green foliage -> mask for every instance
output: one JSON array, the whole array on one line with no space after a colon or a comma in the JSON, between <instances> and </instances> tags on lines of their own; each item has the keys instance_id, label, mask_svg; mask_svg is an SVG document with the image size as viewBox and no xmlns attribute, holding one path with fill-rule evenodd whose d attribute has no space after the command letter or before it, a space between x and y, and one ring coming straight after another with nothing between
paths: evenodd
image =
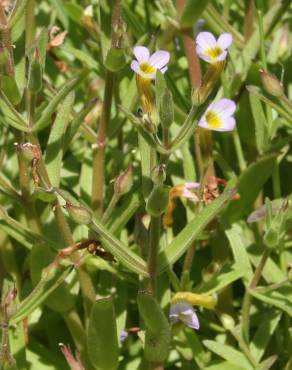
<instances>
[{"instance_id":1,"label":"green foliage","mask_svg":"<svg viewBox=\"0 0 292 370\"><path fill-rule=\"evenodd\" d=\"M253 1L95 0L18 0L0 2L0 368L20 370L65 370L202 369L207 370L290 369L292 345L291 228L291 168L292 102L290 1ZM225 97L236 102L236 128L231 132L218 132L197 128L211 102ZM223 65L210 64L196 56L195 35L201 31L214 33L216 39L226 31L234 38ZM170 62L154 70L152 79L143 79L130 68L135 57L133 47L142 45L149 48L150 55L159 49L170 52ZM192 296L200 326L198 331L185 326L191 307L170 320L169 311L176 292L186 298ZM202 105L197 92L207 91L207 100ZM202 302L209 300L216 303L215 309L207 309ZM146 74L148 65L139 66Z\"/></svg>"}]
</instances>

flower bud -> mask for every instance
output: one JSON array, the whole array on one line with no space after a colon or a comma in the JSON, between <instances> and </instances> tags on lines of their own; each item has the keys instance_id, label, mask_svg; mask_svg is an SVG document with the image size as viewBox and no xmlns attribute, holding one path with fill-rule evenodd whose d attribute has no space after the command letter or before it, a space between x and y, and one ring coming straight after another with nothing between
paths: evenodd
<instances>
[{"instance_id":1,"label":"flower bud","mask_svg":"<svg viewBox=\"0 0 292 370\"><path fill-rule=\"evenodd\" d=\"M233 329L235 325L235 321L234 320L230 315L224 313L220 315L220 318L223 325L225 329L230 330L232 330Z\"/></svg>"},{"instance_id":2,"label":"flower bud","mask_svg":"<svg viewBox=\"0 0 292 370\"><path fill-rule=\"evenodd\" d=\"M168 203L169 191L169 189L165 186L159 186L155 185L150 194L146 204L146 209L149 214L154 217L158 217L166 211Z\"/></svg>"},{"instance_id":3,"label":"flower bud","mask_svg":"<svg viewBox=\"0 0 292 370\"><path fill-rule=\"evenodd\" d=\"M115 180L114 185L114 190L116 194L118 194L122 195L127 193L131 190L133 183L133 168L131 163L128 167L128 169L120 174Z\"/></svg>"},{"instance_id":4,"label":"flower bud","mask_svg":"<svg viewBox=\"0 0 292 370\"><path fill-rule=\"evenodd\" d=\"M264 70L260 70L261 81L262 81L263 86L266 91L267 92L273 96L278 97L282 96L284 94L282 85L275 75L271 74L268 72Z\"/></svg>"},{"instance_id":5,"label":"flower bud","mask_svg":"<svg viewBox=\"0 0 292 370\"><path fill-rule=\"evenodd\" d=\"M264 236L264 242L269 248L273 248L277 246L279 242L279 231L278 231L274 228L272 227L268 229Z\"/></svg>"},{"instance_id":6,"label":"flower bud","mask_svg":"<svg viewBox=\"0 0 292 370\"><path fill-rule=\"evenodd\" d=\"M189 292L177 292L172 299L171 302L173 304L180 301L185 301L191 304L192 305L196 305L204 307L210 309L214 309L215 305L216 305L217 301L216 297L211 295L200 294Z\"/></svg>"},{"instance_id":7,"label":"flower bud","mask_svg":"<svg viewBox=\"0 0 292 370\"><path fill-rule=\"evenodd\" d=\"M17 143L14 144L17 150L21 151L22 155L23 155L24 159L30 162L34 159L40 159L41 155L41 153L40 148L36 145L35 145L28 142L26 143L19 144Z\"/></svg>"},{"instance_id":8,"label":"flower bud","mask_svg":"<svg viewBox=\"0 0 292 370\"><path fill-rule=\"evenodd\" d=\"M151 176L152 180L155 185L162 185L166 179L166 165L164 164L159 164L159 165L155 167L152 171Z\"/></svg>"},{"instance_id":9,"label":"flower bud","mask_svg":"<svg viewBox=\"0 0 292 370\"><path fill-rule=\"evenodd\" d=\"M76 223L81 224L90 224L92 221L92 216L90 212L85 207L81 206L77 206L67 202L65 206L64 207L68 212L71 217Z\"/></svg>"}]
</instances>

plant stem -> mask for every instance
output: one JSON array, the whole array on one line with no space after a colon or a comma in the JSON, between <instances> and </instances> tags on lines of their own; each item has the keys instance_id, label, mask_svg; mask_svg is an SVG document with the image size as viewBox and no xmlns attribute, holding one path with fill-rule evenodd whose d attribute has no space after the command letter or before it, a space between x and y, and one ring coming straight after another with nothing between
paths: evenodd
<instances>
[{"instance_id":1,"label":"plant stem","mask_svg":"<svg viewBox=\"0 0 292 370\"><path fill-rule=\"evenodd\" d=\"M114 193L107 208L103 214L102 218L101 220L103 224L107 224L106 223L120 198L120 195L118 193Z\"/></svg>"},{"instance_id":2,"label":"plant stem","mask_svg":"<svg viewBox=\"0 0 292 370\"><path fill-rule=\"evenodd\" d=\"M106 134L108 124L110 116L113 94L114 76L112 72L108 71L106 72L105 85L104 96L100 121L97 136L97 147L94 151L93 156L93 166L92 189L92 202L93 208L99 218L102 214L103 210L104 184L104 160L105 156Z\"/></svg>"},{"instance_id":3,"label":"plant stem","mask_svg":"<svg viewBox=\"0 0 292 370\"><path fill-rule=\"evenodd\" d=\"M235 149L237 157L240 170L242 172L246 169L247 165L245 160L241 143L237 129L238 128L234 128L232 135Z\"/></svg>"},{"instance_id":4,"label":"plant stem","mask_svg":"<svg viewBox=\"0 0 292 370\"><path fill-rule=\"evenodd\" d=\"M254 289L257 285L259 281L264 267L268 259L270 253L269 249L265 247L265 248L260 261L250 282L247 288L246 289L245 294L243 299L242 318L242 330L244 339L247 344L249 341L249 336L250 316L250 309L252 301L252 297L250 293L250 290Z\"/></svg>"},{"instance_id":5,"label":"plant stem","mask_svg":"<svg viewBox=\"0 0 292 370\"><path fill-rule=\"evenodd\" d=\"M76 310L74 309L73 309L62 316L71 334L77 349L80 354L82 362L85 366L86 369L88 369L92 370L93 368L88 357L86 345L86 333L83 327L83 325Z\"/></svg>"},{"instance_id":6,"label":"plant stem","mask_svg":"<svg viewBox=\"0 0 292 370\"><path fill-rule=\"evenodd\" d=\"M26 39L26 49L29 50L29 49L32 45L34 41L35 33L35 21L34 12L35 4L35 0L28 0L27 2L25 15L26 17L25 23L26 25L25 33Z\"/></svg>"},{"instance_id":7,"label":"plant stem","mask_svg":"<svg viewBox=\"0 0 292 370\"><path fill-rule=\"evenodd\" d=\"M157 257L159 249L160 234L161 224L161 218L160 216L156 217L152 216L151 218L150 227L149 243L148 258L147 262L149 277L149 289L153 296L154 294L155 296L156 285L156 281Z\"/></svg>"},{"instance_id":8,"label":"plant stem","mask_svg":"<svg viewBox=\"0 0 292 370\"><path fill-rule=\"evenodd\" d=\"M106 70L104 97L101 116L97 134L97 146L93 154L93 166L92 189L92 205L98 217L101 217L103 210L104 185L105 169L104 163L105 155L106 137L107 129L110 118L111 109L113 97L114 76L113 72ZM120 36L117 32L118 25L121 17L121 0L114 0L112 7L112 23L111 46L113 48L117 48Z\"/></svg>"}]
</instances>

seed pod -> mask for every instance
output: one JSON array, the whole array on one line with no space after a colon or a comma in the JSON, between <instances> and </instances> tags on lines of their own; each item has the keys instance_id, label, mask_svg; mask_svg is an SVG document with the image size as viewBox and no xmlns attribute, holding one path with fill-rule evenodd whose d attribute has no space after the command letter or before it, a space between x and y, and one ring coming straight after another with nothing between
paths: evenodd
<instances>
[{"instance_id":1,"label":"seed pod","mask_svg":"<svg viewBox=\"0 0 292 370\"><path fill-rule=\"evenodd\" d=\"M260 74L262 83L264 88L267 92L273 96L278 97L282 96L284 94L282 85L275 75L271 74L268 72L264 70L260 70Z\"/></svg>"},{"instance_id":2,"label":"seed pod","mask_svg":"<svg viewBox=\"0 0 292 370\"><path fill-rule=\"evenodd\" d=\"M90 212L85 207L81 206L77 206L70 203L66 203L66 204L64 207L68 212L71 217L76 223L81 224L90 224L92 221L92 216Z\"/></svg>"},{"instance_id":3,"label":"seed pod","mask_svg":"<svg viewBox=\"0 0 292 370\"><path fill-rule=\"evenodd\" d=\"M123 172L115 179L114 186L114 190L116 194L120 194L121 195L128 193L131 189L133 184L133 168L131 164L130 164L127 169L127 170Z\"/></svg>"},{"instance_id":4,"label":"seed pod","mask_svg":"<svg viewBox=\"0 0 292 370\"><path fill-rule=\"evenodd\" d=\"M152 216L157 217L159 216L165 212L167 208L169 195L169 188L165 186L159 186L155 185L150 194L146 204L146 209L148 213Z\"/></svg>"},{"instance_id":5,"label":"seed pod","mask_svg":"<svg viewBox=\"0 0 292 370\"><path fill-rule=\"evenodd\" d=\"M106 57L105 64L106 68L112 72L116 72L120 70L125 66L126 62L125 56L123 50L118 48L111 48L108 52Z\"/></svg>"}]
</instances>

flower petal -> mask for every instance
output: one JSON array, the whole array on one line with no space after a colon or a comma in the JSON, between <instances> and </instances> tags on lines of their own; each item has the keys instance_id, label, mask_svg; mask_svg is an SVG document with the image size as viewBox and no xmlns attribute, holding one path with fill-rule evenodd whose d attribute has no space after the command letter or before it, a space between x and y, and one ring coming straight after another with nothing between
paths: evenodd
<instances>
[{"instance_id":1,"label":"flower petal","mask_svg":"<svg viewBox=\"0 0 292 370\"><path fill-rule=\"evenodd\" d=\"M227 51L225 50L216 58L215 62L224 61L226 59L227 55Z\"/></svg>"},{"instance_id":2,"label":"flower petal","mask_svg":"<svg viewBox=\"0 0 292 370\"><path fill-rule=\"evenodd\" d=\"M202 128L209 129L208 123L207 122L205 118L205 116L206 112L200 120L198 124L198 126Z\"/></svg>"},{"instance_id":3,"label":"flower petal","mask_svg":"<svg viewBox=\"0 0 292 370\"><path fill-rule=\"evenodd\" d=\"M215 38L213 34L209 32L201 32L197 35L196 40L196 44L198 45L204 50L216 47L217 45L216 39Z\"/></svg>"},{"instance_id":4,"label":"flower petal","mask_svg":"<svg viewBox=\"0 0 292 370\"><path fill-rule=\"evenodd\" d=\"M160 69L166 66L168 63L170 59L170 53L167 51L161 50L159 50L152 54L149 60L149 63L157 69Z\"/></svg>"},{"instance_id":5,"label":"flower petal","mask_svg":"<svg viewBox=\"0 0 292 370\"><path fill-rule=\"evenodd\" d=\"M132 70L136 73L139 73L140 69L139 64L136 60L134 60L132 61L130 66Z\"/></svg>"},{"instance_id":6,"label":"flower petal","mask_svg":"<svg viewBox=\"0 0 292 370\"><path fill-rule=\"evenodd\" d=\"M167 70L169 68L166 66L162 68L161 67L160 72L164 74Z\"/></svg>"},{"instance_id":7,"label":"flower petal","mask_svg":"<svg viewBox=\"0 0 292 370\"><path fill-rule=\"evenodd\" d=\"M149 60L150 53L148 49L149 48L147 48L143 46L136 46L135 48L134 46L133 52L135 56L139 63L139 64L144 62L148 62Z\"/></svg>"},{"instance_id":8,"label":"flower petal","mask_svg":"<svg viewBox=\"0 0 292 370\"><path fill-rule=\"evenodd\" d=\"M223 98L213 104L212 109L209 109L216 112L221 118L228 117L232 116L234 113L236 109L236 105L233 100Z\"/></svg>"},{"instance_id":9,"label":"flower petal","mask_svg":"<svg viewBox=\"0 0 292 370\"><path fill-rule=\"evenodd\" d=\"M217 41L217 45L222 49L226 49L230 47L233 41L232 34L228 33L224 33L220 35Z\"/></svg>"},{"instance_id":10,"label":"flower petal","mask_svg":"<svg viewBox=\"0 0 292 370\"><path fill-rule=\"evenodd\" d=\"M198 318L193 309L192 311L187 313L188 314L184 314L184 316L182 320L186 326L187 326L193 329L199 329L200 326Z\"/></svg>"},{"instance_id":11,"label":"flower petal","mask_svg":"<svg viewBox=\"0 0 292 370\"><path fill-rule=\"evenodd\" d=\"M222 125L221 127L212 130L223 132L230 131L232 131L234 129L236 122L234 118L235 117L228 117L223 120Z\"/></svg>"},{"instance_id":12,"label":"flower petal","mask_svg":"<svg viewBox=\"0 0 292 370\"><path fill-rule=\"evenodd\" d=\"M187 189L191 189L198 188L200 187L200 183L198 182L187 182L184 184Z\"/></svg>"}]
</instances>

